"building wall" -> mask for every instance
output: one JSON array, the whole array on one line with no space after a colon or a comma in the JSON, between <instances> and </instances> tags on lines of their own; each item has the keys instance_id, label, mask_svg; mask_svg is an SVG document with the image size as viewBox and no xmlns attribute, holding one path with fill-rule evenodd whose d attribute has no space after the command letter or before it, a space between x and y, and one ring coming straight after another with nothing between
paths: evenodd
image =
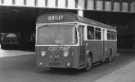
<instances>
[{"instance_id":1,"label":"building wall","mask_svg":"<svg viewBox=\"0 0 135 82\"><path fill-rule=\"evenodd\" d=\"M131 19L131 20L128 21L127 24L123 25L119 25L117 28L118 32L118 48L124 48L135 49L135 17L134 15Z\"/></svg>"},{"instance_id":2,"label":"building wall","mask_svg":"<svg viewBox=\"0 0 135 82\"><path fill-rule=\"evenodd\" d=\"M84 10L90 10L99 11L114 12L121 12L126 13L124 12L129 13L135 13L135 1L133 0L0 0L0 6L12 6L19 7L17 6L23 7L27 7L42 8L50 8L65 9L74 9L79 10L77 9Z\"/></svg>"},{"instance_id":3,"label":"building wall","mask_svg":"<svg viewBox=\"0 0 135 82\"><path fill-rule=\"evenodd\" d=\"M49 12L46 10L48 9L53 10L51 9L68 10L81 10L94 11L98 11L118 13L120 12L123 13L135 13L135 1L133 0L99 0L0 0L0 6L12 7L19 7L23 8L27 7L28 8L32 8L36 9L37 8L46 9L42 11L38 10L39 13L45 12ZM135 48L135 27L135 22L134 18L125 25L118 25L118 27L119 37L118 35L119 44L118 44L120 48ZM117 22L113 23L112 23L111 19L112 20L117 21L115 20L119 19L119 21L123 21L122 17L119 18L117 15L116 18L113 19L111 16L116 17L112 15L111 15L107 17L105 14L98 15L99 13L99 12L92 15L90 11L91 18L92 17L96 16L97 20L102 22L102 19L104 19L103 22L111 24L115 24ZM12 26L16 28L18 28L20 25L23 27L21 28L26 27L21 25L22 23L21 23L17 25L14 23L10 23L15 25L3 24L8 22L4 22L3 19L0 19L3 22L0 22L0 26L9 28L8 26ZM14 17L13 18L7 19L4 18L5 21L16 21L15 19ZM16 19L21 20L22 20L20 15L25 15L25 13L21 14L18 14L19 18L16 18ZM26 20L30 21L34 19L33 17ZM13 14L9 13L10 16L14 16L14 12ZM32 17L31 16L32 13L31 12L29 16L28 14L28 17ZM0 18L3 17L2 13L1 15ZM27 27L31 27L29 26L27 24ZM27 18L27 16L23 19ZM7 26L3 26L3 25L7 25ZM124 19L127 21L129 20ZM7 15L4 16L7 17ZM0 29L4 29L2 28L0 28ZM7 11L9 12L8 9ZM17 10L12 10L15 11ZM36 10L35 12L37 12ZM106 19L104 18L106 17ZM11 20L12 19L14 20ZM33 22L32 23L33 25Z\"/></svg>"},{"instance_id":4,"label":"building wall","mask_svg":"<svg viewBox=\"0 0 135 82\"><path fill-rule=\"evenodd\" d=\"M132 43L131 48L134 48L135 49L135 17L132 18L132 20L128 24L129 29L128 30L127 32L128 32L128 34L131 35L129 37L131 37L131 43ZM131 36L132 36L132 37Z\"/></svg>"}]
</instances>

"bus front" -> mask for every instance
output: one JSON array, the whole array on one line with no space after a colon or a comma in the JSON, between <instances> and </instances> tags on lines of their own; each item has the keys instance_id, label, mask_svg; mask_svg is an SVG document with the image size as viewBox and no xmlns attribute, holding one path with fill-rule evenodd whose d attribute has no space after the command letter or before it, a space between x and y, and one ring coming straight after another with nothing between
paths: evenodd
<instances>
[{"instance_id":1,"label":"bus front","mask_svg":"<svg viewBox=\"0 0 135 82\"><path fill-rule=\"evenodd\" d=\"M74 54L79 54L79 43L78 34L77 30L76 25L75 23L56 23L52 24L40 24L35 27L37 27L36 36L36 46L37 62L37 66L41 68L72 68L76 68L77 66L77 56Z\"/></svg>"}]
</instances>

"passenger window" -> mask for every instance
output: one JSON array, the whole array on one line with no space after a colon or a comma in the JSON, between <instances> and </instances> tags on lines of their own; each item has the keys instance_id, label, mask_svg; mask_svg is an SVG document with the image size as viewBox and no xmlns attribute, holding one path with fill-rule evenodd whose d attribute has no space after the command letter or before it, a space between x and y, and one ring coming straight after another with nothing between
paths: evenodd
<instances>
[{"instance_id":1,"label":"passenger window","mask_svg":"<svg viewBox=\"0 0 135 82\"><path fill-rule=\"evenodd\" d=\"M95 27L89 26L87 28L87 38L90 39L94 39L94 28Z\"/></svg>"},{"instance_id":2,"label":"passenger window","mask_svg":"<svg viewBox=\"0 0 135 82\"><path fill-rule=\"evenodd\" d=\"M79 38L82 43L82 40L84 40L84 27L86 26L82 25L79 25L78 31L79 29L79 34L80 38Z\"/></svg>"},{"instance_id":3,"label":"passenger window","mask_svg":"<svg viewBox=\"0 0 135 82\"><path fill-rule=\"evenodd\" d=\"M110 31L107 31L107 40L110 40L111 39L111 35Z\"/></svg>"},{"instance_id":4,"label":"passenger window","mask_svg":"<svg viewBox=\"0 0 135 82\"><path fill-rule=\"evenodd\" d=\"M97 40L101 40L101 28L95 28L95 39Z\"/></svg>"},{"instance_id":5,"label":"passenger window","mask_svg":"<svg viewBox=\"0 0 135 82\"><path fill-rule=\"evenodd\" d=\"M111 31L107 31L107 39L110 40L116 40L117 36L116 32Z\"/></svg>"},{"instance_id":6,"label":"passenger window","mask_svg":"<svg viewBox=\"0 0 135 82\"><path fill-rule=\"evenodd\" d=\"M75 27L75 43L79 42L78 41L77 33L77 29Z\"/></svg>"},{"instance_id":7,"label":"passenger window","mask_svg":"<svg viewBox=\"0 0 135 82\"><path fill-rule=\"evenodd\" d=\"M118 39L117 38L117 36L116 32L114 32L112 33L113 39L114 40Z\"/></svg>"},{"instance_id":8,"label":"passenger window","mask_svg":"<svg viewBox=\"0 0 135 82\"><path fill-rule=\"evenodd\" d=\"M117 33L115 31L114 34L115 40L117 40Z\"/></svg>"}]
</instances>

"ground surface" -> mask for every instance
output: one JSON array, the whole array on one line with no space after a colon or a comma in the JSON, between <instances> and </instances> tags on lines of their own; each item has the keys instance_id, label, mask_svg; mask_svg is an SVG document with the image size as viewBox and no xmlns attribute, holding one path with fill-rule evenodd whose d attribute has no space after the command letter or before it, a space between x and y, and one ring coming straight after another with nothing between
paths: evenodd
<instances>
[{"instance_id":1,"label":"ground surface","mask_svg":"<svg viewBox=\"0 0 135 82\"><path fill-rule=\"evenodd\" d=\"M128 82L131 78L135 78L130 76L132 76L135 75L135 73L131 71L135 69L132 68L135 68L135 54L133 53L123 53L121 52L119 57L118 57L110 64L104 64L96 66L90 71L89 72L85 72L69 69L71 70L61 69L59 70L57 69L49 71L46 71L41 73L36 71L35 56L34 52L19 51L11 50L0 50L0 82L121 82L125 81L126 82ZM126 81L122 78L126 77L130 79L128 80L128 81ZM134 79L132 79L132 81L131 82L135 82ZM127 74L128 74L128 76L124 76ZM6 56L3 55L5 54ZM119 80L124 80L122 81ZM132 73L134 74L131 74Z\"/></svg>"}]
</instances>

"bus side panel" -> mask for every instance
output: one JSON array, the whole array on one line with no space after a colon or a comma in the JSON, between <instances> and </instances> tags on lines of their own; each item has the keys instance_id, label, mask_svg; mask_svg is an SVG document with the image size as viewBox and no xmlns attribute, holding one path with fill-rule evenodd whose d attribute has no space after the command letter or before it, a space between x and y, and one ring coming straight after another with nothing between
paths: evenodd
<instances>
[{"instance_id":1,"label":"bus side panel","mask_svg":"<svg viewBox=\"0 0 135 82\"><path fill-rule=\"evenodd\" d=\"M89 51L93 56L93 62L95 62L101 60L101 59L103 55L103 41L86 41L87 46L86 47L86 51Z\"/></svg>"},{"instance_id":2,"label":"bus side panel","mask_svg":"<svg viewBox=\"0 0 135 82\"><path fill-rule=\"evenodd\" d=\"M82 56L85 54L80 53L80 50L81 48L77 46L78 47L72 47L72 52L71 50L72 54L72 58L73 56L72 63L72 68L74 68L79 69L80 67L80 65L82 62L81 63L83 57ZM80 58L81 56L82 58Z\"/></svg>"},{"instance_id":3,"label":"bus side panel","mask_svg":"<svg viewBox=\"0 0 135 82\"><path fill-rule=\"evenodd\" d=\"M112 52L112 56L116 56L117 54L117 41L104 41L104 53L105 57L108 57Z\"/></svg>"}]
</instances>

